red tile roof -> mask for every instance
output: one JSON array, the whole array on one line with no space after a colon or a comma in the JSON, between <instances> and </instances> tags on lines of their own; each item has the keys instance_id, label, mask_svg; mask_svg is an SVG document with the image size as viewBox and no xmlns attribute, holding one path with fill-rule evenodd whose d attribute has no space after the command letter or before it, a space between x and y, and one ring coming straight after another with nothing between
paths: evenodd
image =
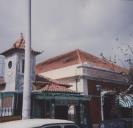
<instances>
[{"instance_id":1,"label":"red tile roof","mask_svg":"<svg viewBox=\"0 0 133 128\"><path fill-rule=\"evenodd\" d=\"M71 85L66 84L57 80L53 80L49 78L39 75L36 75L35 81L33 82L36 86L36 84L39 85L40 84L41 85L54 83L54 84L63 86L67 88L71 87Z\"/></svg>"},{"instance_id":2,"label":"red tile roof","mask_svg":"<svg viewBox=\"0 0 133 128\"><path fill-rule=\"evenodd\" d=\"M44 76L36 75L36 78L34 82L33 83L33 90L36 91L41 91L54 92L58 92L73 93L77 93L73 91L69 89L67 89L71 86L64 83L58 82L57 80L55 81L54 79L54 81L48 78L42 77ZM5 85L6 85L6 84L3 77L0 77L0 90L3 90Z\"/></svg>"},{"instance_id":3,"label":"red tile roof","mask_svg":"<svg viewBox=\"0 0 133 128\"><path fill-rule=\"evenodd\" d=\"M92 66L93 67L98 67L102 69L104 68L105 69L117 72L127 72L128 70L122 67L115 64L113 64L109 62L95 56L86 52L82 51L78 49L55 57L54 57L40 63L36 66L36 72L39 73L40 73L56 69L66 67L71 65L78 64L86 63Z\"/></svg>"},{"instance_id":4,"label":"red tile roof","mask_svg":"<svg viewBox=\"0 0 133 128\"><path fill-rule=\"evenodd\" d=\"M42 77L44 76L36 75L36 79L33 83L33 90L36 91L40 91L55 92L59 92L72 93L76 93L76 92L69 89L67 89L71 86L64 83L61 83L56 80L56 82L54 79L54 81L48 78ZM0 77L0 90L3 90L5 85L6 85L6 84L3 77Z\"/></svg>"},{"instance_id":5,"label":"red tile roof","mask_svg":"<svg viewBox=\"0 0 133 128\"><path fill-rule=\"evenodd\" d=\"M39 89L38 89L34 91L41 92L62 92L65 93L63 92L68 93L78 93L76 92L71 90L65 87L66 86L59 85L55 83L50 83L52 84L47 84L42 87Z\"/></svg>"},{"instance_id":6,"label":"red tile roof","mask_svg":"<svg viewBox=\"0 0 133 128\"><path fill-rule=\"evenodd\" d=\"M15 52L20 52L20 51L24 52L25 46L25 40L22 34L21 35L15 42L12 47L5 51L1 53L0 54L6 56L11 54ZM41 52L36 51L32 50L32 53L36 55L40 54Z\"/></svg>"},{"instance_id":7,"label":"red tile roof","mask_svg":"<svg viewBox=\"0 0 133 128\"><path fill-rule=\"evenodd\" d=\"M63 92L68 93L76 93L76 92L69 89L70 85L69 85L62 83L61 83L56 80L56 82L54 79L54 81L48 78L38 75L36 75L36 79L34 83L33 81L33 89L34 91L49 92L61 92L65 93Z\"/></svg>"}]
</instances>

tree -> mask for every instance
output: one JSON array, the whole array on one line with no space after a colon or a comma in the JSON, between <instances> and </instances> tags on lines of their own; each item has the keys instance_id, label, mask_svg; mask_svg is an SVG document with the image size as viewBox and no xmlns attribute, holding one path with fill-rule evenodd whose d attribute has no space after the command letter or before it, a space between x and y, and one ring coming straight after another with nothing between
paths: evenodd
<instances>
[{"instance_id":1,"label":"tree","mask_svg":"<svg viewBox=\"0 0 133 128\"><path fill-rule=\"evenodd\" d=\"M126 76L127 80L127 82L129 86L127 89L122 92L121 93L121 94L125 94L129 92L133 92L133 47L131 45L127 45L123 47L117 47L117 52L121 53L120 54L116 54L112 56L114 57L110 56L109 59L103 55L103 53L100 54L100 55L105 62L108 62L112 64L112 67L114 67L116 63L117 63L125 67L125 64L127 69L128 67L128 73L124 72L122 72L120 73L124 76ZM113 68L114 70L115 72L115 68Z\"/></svg>"}]
</instances>

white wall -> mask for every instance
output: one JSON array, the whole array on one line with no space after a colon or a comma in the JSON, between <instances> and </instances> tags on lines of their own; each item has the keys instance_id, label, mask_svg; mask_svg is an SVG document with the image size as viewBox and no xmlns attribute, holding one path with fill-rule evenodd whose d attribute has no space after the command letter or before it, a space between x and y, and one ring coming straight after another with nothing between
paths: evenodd
<instances>
[{"instance_id":1,"label":"white wall","mask_svg":"<svg viewBox=\"0 0 133 128\"><path fill-rule=\"evenodd\" d=\"M79 83L78 88L82 94L83 93L84 95L88 95L88 80L84 78L81 78Z\"/></svg>"},{"instance_id":2,"label":"white wall","mask_svg":"<svg viewBox=\"0 0 133 128\"><path fill-rule=\"evenodd\" d=\"M40 74L42 75L49 78L54 79L60 79L61 81L70 85L72 85L72 87L70 87L70 89L76 91L76 80L74 80L76 75L82 76L83 74L83 70L82 68L78 68L76 67L81 66L81 64L75 64L77 65L68 66L66 67L53 70L42 73ZM79 92L85 95L88 95L88 82L87 80L82 78L83 77L79 77L77 84L77 88L78 92ZM62 78L67 78L67 80L66 80ZM73 81L72 79L71 77L73 77Z\"/></svg>"},{"instance_id":3,"label":"white wall","mask_svg":"<svg viewBox=\"0 0 133 128\"><path fill-rule=\"evenodd\" d=\"M24 54L25 53L18 53L17 68L16 83L16 90L21 91L23 91L24 77L24 73L21 72L22 64L22 59L25 59ZM31 55L31 80L34 80L35 78L35 66L36 60L34 55Z\"/></svg>"},{"instance_id":4,"label":"white wall","mask_svg":"<svg viewBox=\"0 0 133 128\"><path fill-rule=\"evenodd\" d=\"M46 77L48 77L52 79L58 79L68 77L79 75L80 75L80 73L79 69L76 68L80 65L79 64L75 64L77 65L74 65L66 67L53 70L42 73L40 74Z\"/></svg>"},{"instance_id":5,"label":"white wall","mask_svg":"<svg viewBox=\"0 0 133 128\"><path fill-rule=\"evenodd\" d=\"M24 53L16 53L10 56L5 58L5 73L4 78L5 76L6 87L4 91L13 91L17 90L22 91L23 89L24 77L24 73L22 73L22 59L24 59ZM32 70L31 75L31 79L34 80L35 78L35 66L36 60L35 56L31 55L31 70L32 68L31 72ZM12 61L12 68L9 69L8 65L9 61Z\"/></svg>"},{"instance_id":6,"label":"white wall","mask_svg":"<svg viewBox=\"0 0 133 128\"><path fill-rule=\"evenodd\" d=\"M15 89L16 75L16 68L17 56L18 55L14 54L10 56L5 59L5 77L6 87L4 91L14 91ZM8 65L9 61L12 61L12 67L9 69Z\"/></svg>"},{"instance_id":7,"label":"white wall","mask_svg":"<svg viewBox=\"0 0 133 128\"><path fill-rule=\"evenodd\" d=\"M77 90L76 89L76 81L72 83L69 84L73 86L69 88L72 90L77 91L78 91L79 92L84 95L88 95L88 83L87 79L80 78L78 82L77 83Z\"/></svg>"}]
</instances>

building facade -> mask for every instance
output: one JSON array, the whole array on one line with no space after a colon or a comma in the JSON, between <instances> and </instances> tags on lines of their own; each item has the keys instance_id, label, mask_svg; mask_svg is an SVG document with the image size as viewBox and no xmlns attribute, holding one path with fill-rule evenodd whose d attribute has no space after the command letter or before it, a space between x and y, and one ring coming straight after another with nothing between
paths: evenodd
<instances>
[{"instance_id":1,"label":"building facade","mask_svg":"<svg viewBox=\"0 0 133 128\"><path fill-rule=\"evenodd\" d=\"M36 74L35 70L36 58L36 56L41 53L36 51L32 50L31 51L31 78L32 82L31 87L31 118L54 118L67 119L72 120L79 124L83 123L84 119L88 120L89 117L88 117L84 114L86 110L85 108L86 104L90 99L90 97L86 97L81 95L81 94L76 91L70 89L72 85L68 85L67 83L62 82ZM22 101L24 78L25 50L25 41L22 35L21 36L16 42L15 42L11 48L1 53L1 55L5 56L5 70L4 77L0 77L0 116L2 117L9 116L13 116L16 114L21 116L22 114Z\"/></svg>"},{"instance_id":2,"label":"building facade","mask_svg":"<svg viewBox=\"0 0 133 128\"><path fill-rule=\"evenodd\" d=\"M0 90L1 94L3 97L4 98L0 98L1 102L0 101L0 106L2 109L3 111L5 108L5 111L10 111L10 115L14 114L13 113L12 110L15 106L16 99L14 95L11 95L11 92L18 93L22 93L23 89L24 79L24 73L25 55L25 49L24 51L25 45L25 41L22 35L21 36L21 37L16 40L12 47L7 50L6 50L0 54L3 55L5 57L4 62L5 60L4 71L4 75L1 79ZM40 54L39 52L32 50L31 57L31 69L32 67L31 77L32 81L35 81L35 69L36 59L36 55ZM8 92L8 95L4 94ZM32 86L31 87L32 89ZM6 116L6 113L5 114Z\"/></svg>"},{"instance_id":3,"label":"building facade","mask_svg":"<svg viewBox=\"0 0 133 128\"><path fill-rule=\"evenodd\" d=\"M31 87L31 118L56 118L73 120L78 124L84 124L91 125L91 123L97 123L103 119L110 119L123 116L127 117L131 116L131 108L133 105L132 99L133 97L131 94L131 100L124 104L128 109L121 108L117 106L116 101L116 96L127 89L129 87L127 75L122 75L128 73L127 69L111 63L106 60L102 59L78 49L52 58L51 58L40 63L36 65L36 56L41 53L36 51L31 50L31 78L32 82ZM11 48L1 53L1 55L5 56L5 68L4 77L0 77L0 116L13 116L15 113L21 116L22 112L22 99L24 79L25 47L25 41L22 35L16 42L15 42ZM121 101L126 98L129 99L129 97L125 97L121 96ZM103 92L105 92L103 96Z\"/></svg>"},{"instance_id":4,"label":"building facade","mask_svg":"<svg viewBox=\"0 0 133 128\"><path fill-rule=\"evenodd\" d=\"M100 85L100 91L108 91L117 92L113 94L113 96L110 94L106 95L107 98L105 99L106 103L104 103L104 115L105 119L110 119L114 116L110 114L112 113L110 112L114 109L113 107L115 104L115 94L123 91L129 87L127 83L127 77L122 73L127 73L128 71L127 69L111 63L107 61L85 52L81 50L78 49L73 51L54 57L40 63L36 66L36 72L41 75L53 79L72 85L71 89L80 93L83 95L87 96L91 96L93 97L91 101L89 101L87 105L89 113L88 113L93 123L98 123L101 119L101 110L100 93L97 87Z\"/></svg>"}]
</instances>

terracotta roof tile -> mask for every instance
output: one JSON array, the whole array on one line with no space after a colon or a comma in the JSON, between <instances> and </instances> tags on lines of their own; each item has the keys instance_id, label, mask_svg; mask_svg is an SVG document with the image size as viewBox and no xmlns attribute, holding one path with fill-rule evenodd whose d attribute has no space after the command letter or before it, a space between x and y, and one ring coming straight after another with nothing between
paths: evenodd
<instances>
[{"instance_id":1,"label":"terracotta roof tile","mask_svg":"<svg viewBox=\"0 0 133 128\"><path fill-rule=\"evenodd\" d=\"M36 75L35 78L35 82L49 82L49 79L45 77L40 75Z\"/></svg>"},{"instance_id":2,"label":"terracotta roof tile","mask_svg":"<svg viewBox=\"0 0 133 128\"><path fill-rule=\"evenodd\" d=\"M104 68L102 69L106 69L117 72L128 72L128 70L127 69L116 64L114 64L108 61L95 56L86 52L79 50L79 52L82 62L85 62L91 65L92 65L92 68L94 66Z\"/></svg>"},{"instance_id":3,"label":"terracotta roof tile","mask_svg":"<svg viewBox=\"0 0 133 128\"><path fill-rule=\"evenodd\" d=\"M78 59L77 53L76 55L74 51L72 51L72 52L58 56L47 60L37 65L36 68L37 73L38 73L51 70L56 69L63 67L70 66L71 65L78 64L77 57Z\"/></svg>"},{"instance_id":4,"label":"terracotta roof tile","mask_svg":"<svg viewBox=\"0 0 133 128\"><path fill-rule=\"evenodd\" d=\"M37 84L42 84L42 85L50 83L59 84L57 85L65 86L67 88L71 87L71 85L69 85L63 82L57 81L59 80L54 80L40 75L36 75L35 80L33 83L36 85Z\"/></svg>"},{"instance_id":5,"label":"terracotta roof tile","mask_svg":"<svg viewBox=\"0 0 133 128\"><path fill-rule=\"evenodd\" d=\"M39 75L36 75L36 79L34 83L33 81L33 86L34 84L33 89L35 91L40 91L55 92L61 92L72 93L76 93L76 92L69 89L67 89L71 86L64 83L58 82L60 81L50 79Z\"/></svg>"},{"instance_id":6,"label":"terracotta roof tile","mask_svg":"<svg viewBox=\"0 0 133 128\"><path fill-rule=\"evenodd\" d=\"M128 70L127 69L122 67L115 64L113 64L109 62L95 56L86 52L82 51L78 49L55 57L54 57L40 63L36 66L36 72L39 73L40 73L56 69L66 67L71 65L78 64L87 63L93 67L93 66L96 67L102 68L113 71L118 72L128 72Z\"/></svg>"},{"instance_id":7,"label":"terracotta roof tile","mask_svg":"<svg viewBox=\"0 0 133 128\"><path fill-rule=\"evenodd\" d=\"M78 93L69 89L64 86L53 83L45 85L43 87L35 91L44 92L62 92L65 93L63 92L68 93Z\"/></svg>"}]
</instances>

